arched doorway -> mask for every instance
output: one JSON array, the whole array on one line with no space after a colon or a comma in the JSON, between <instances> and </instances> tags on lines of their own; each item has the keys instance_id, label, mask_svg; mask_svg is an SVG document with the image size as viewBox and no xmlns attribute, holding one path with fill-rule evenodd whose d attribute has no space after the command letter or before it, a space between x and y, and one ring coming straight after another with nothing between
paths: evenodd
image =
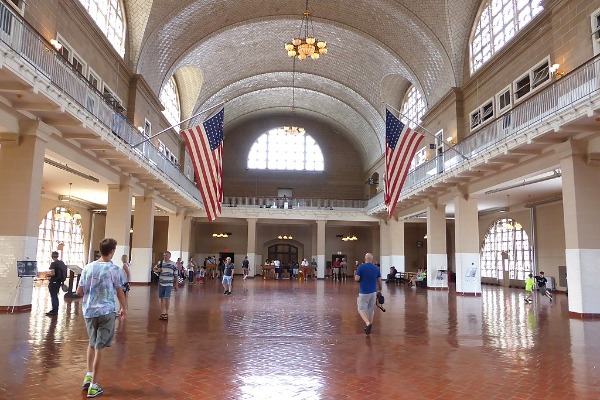
<instances>
[{"instance_id":1,"label":"arched doorway","mask_svg":"<svg viewBox=\"0 0 600 400\"><path fill-rule=\"evenodd\" d=\"M59 251L59 258L69 265L84 266L84 239L80 220L72 216L77 215L69 210L62 207L56 207L48 212L39 225L37 252L36 258L38 263L38 270L48 270L50 264L52 251Z\"/></svg>"},{"instance_id":2,"label":"arched doorway","mask_svg":"<svg viewBox=\"0 0 600 400\"><path fill-rule=\"evenodd\" d=\"M481 274L482 278L495 278L499 280L505 279L504 272L508 272L508 279L523 280L532 270L532 253L527 233L519 222L510 218L501 218L491 223L486 232L481 250Z\"/></svg>"},{"instance_id":3,"label":"arched doorway","mask_svg":"<svg viewBox=\"0 0 600 400\"><path fill-rule=\"evenodd\" d=\"M281 261L281 266L288 266L292 260L298 261L298 247L291 244L283 243L278 243L272 245L268 247L268 260L272 260L277 259Z\"/></svg>"}]
</instances>

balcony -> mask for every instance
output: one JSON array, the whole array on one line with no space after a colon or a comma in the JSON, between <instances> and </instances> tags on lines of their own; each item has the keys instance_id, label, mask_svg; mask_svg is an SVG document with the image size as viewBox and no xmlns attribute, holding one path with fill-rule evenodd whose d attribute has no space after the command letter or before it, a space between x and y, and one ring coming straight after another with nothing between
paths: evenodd
<instances>
[{"instance_id":1,"label":"balcony","mask_svg":"<svg viewBox=\"0 0 600 400\"><path fill-rule=\"evenodd\" d=\"M129 168L138 171L148 183L160 182L167 189L173 189L186 199L177 203L200 207L202 202L199 189L149 141L138 146L146 137L124 118L122 107L115 107L115 103L107 99L67 62L44 38L4 4L0 4L0 45L3 54L0 60L6 69L13 71L15 76L28 83L15 86L25 94L45 92L47 104L42 106L37 102L34 110L24 107L23 110L31 112L52 126L52 121L45 117L58 110L65 112L64 103L76 110L68 115L73 121L71 129L78 128L77 133L70 135L71 140L86 142L86 146L93 148L105 147L120 153L120 159L125 171ZM95 132L87 134L80 133L82 126ZM17 89L11 88L4 90L6 94ZM60 126L60 131L68 131L68 127Z\"/></svg>"}]
</instances>

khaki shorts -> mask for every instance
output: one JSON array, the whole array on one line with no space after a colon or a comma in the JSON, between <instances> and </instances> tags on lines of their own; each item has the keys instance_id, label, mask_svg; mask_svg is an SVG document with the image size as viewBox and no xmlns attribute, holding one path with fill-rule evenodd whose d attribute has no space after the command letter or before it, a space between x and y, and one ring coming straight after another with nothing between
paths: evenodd
<instances>
[{"instance_id":1,"label":"khaki shorts","mask_svg":"<svg viewBox=\"0 0 600 400\"><path fill-rule=\"evenodd\" d=\"M359 294L357 300L357 307L359 312L373 313L375 308L376 298L376 292L366 294Z\"/></svg>"},{"instance_id":2,"label":"khaki shorts","mask_svg":"<svg viewBox=\"0 0 600 400\"><path fill-rule=\"evenodd\" d=\"M89 346L98 349L102 349L111 345L115 330L115 322L116 316L114 312L109 314L92 318L85 318L86 327L88 332L89 342Z\"/></svg>"}]
</instances>

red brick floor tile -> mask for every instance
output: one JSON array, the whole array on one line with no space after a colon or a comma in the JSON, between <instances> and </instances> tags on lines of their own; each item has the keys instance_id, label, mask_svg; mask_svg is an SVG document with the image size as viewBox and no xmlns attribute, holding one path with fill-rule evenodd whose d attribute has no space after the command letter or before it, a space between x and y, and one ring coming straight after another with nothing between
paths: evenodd
<instances>
[{"instance_id":1,"label":"red brick floor tile","mask_svg":"<svg viewBox=\"0 0 600 400\"><path fill-rule=\"evenodd\" d=\"M557 295L554 305L539 297L532 305L523 304L524 291L495 287L484 287L482 297L463 297L453 292L414 290L392 285L385 288L387 313L376 311L372 334L367 338L363 332L364 325L356 312L356 283L241 280L236 279L233 296L223 296L221 284L212 280L201 286L185 286L174 295L168 321L160 321L156 287L135 287L130 291L128 320L119 325L113 345L104 351L100 381L105 390L104 398L117 399L353 400L438 399L600 399L600 322L568 319L567 296ZM35 287L31 313L0 314L0 399L86 398L80 387L86 368L87 335L78 299L62 302L58 318L44 316L50 302L46 287Z\"/></svg>"}]
</instances>

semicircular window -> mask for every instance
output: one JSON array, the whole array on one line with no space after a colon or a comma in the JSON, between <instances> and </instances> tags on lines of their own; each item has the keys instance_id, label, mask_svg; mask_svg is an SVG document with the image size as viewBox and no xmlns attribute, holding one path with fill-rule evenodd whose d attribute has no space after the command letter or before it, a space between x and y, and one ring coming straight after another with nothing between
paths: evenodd
<instances>
[{"instance_id":1,"label":"semicircular window","mask_svg":"<svg viewBox=\"0 0 600 400\"><path fill-rule=\"evenodd\" d=\"M259 136L252 146L249 152L247 165L247 169L280 170L313 171L324 171L324 158L320 147L316 141L309 135L305 133L297 133L291 134L286 132L283 127L280 127L269 131Z\"/></svg>"}]
</instances>

